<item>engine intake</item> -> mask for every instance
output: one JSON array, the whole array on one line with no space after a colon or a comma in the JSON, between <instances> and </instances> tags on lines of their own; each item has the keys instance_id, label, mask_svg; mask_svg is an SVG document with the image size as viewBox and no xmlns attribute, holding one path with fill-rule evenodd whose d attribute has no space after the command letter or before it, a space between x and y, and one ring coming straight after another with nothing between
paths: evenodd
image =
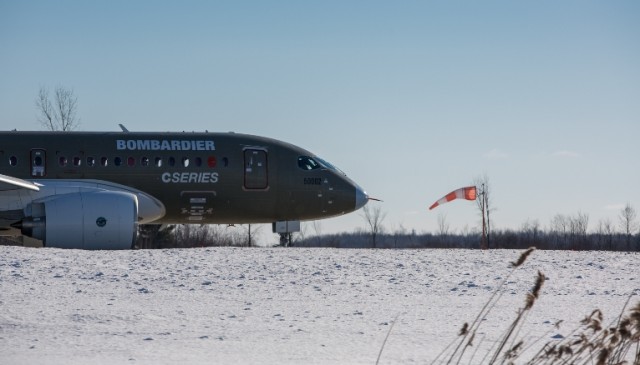
<instances>
[{"instance_id":1,"label":"engine intake","mask_svg":"<svg viewBox=\"0 0 640 365\"><path fill-rule=\"evenodd\" d=\"M37 202L32 203L30 207L31 215L23 219L21 223L15 226L20 228L23 235L42 240L45 247L104 250L121 249L131 249L135 243L137 233L138 205L137 197L133 194L124 192L104 191L96 192L82 192L59 195Z\"/></svg>"}]
</instances>

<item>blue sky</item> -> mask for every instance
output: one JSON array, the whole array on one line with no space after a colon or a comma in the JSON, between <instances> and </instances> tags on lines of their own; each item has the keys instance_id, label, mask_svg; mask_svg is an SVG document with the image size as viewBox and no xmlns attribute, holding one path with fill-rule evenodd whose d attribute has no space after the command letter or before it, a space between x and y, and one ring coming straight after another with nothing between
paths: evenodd
<instances>
[{"instance_id":1,"label":"blue sky","mask_svg":"<svg viewBox=\"0 0 640 365\"><path fill-rule=\"evenodd\" d=\"M118 122L135 131L233 131L269 136L305 147L340 167L371 194L384 200L385 228L435 232L438 212L444 213L453 230L479 226L475 204L455 201L430 212L426 208L443 195L485 174L493 187L494 228L518 228L528 219L537 219L545 227L555 214L588 213L592 231L601 219L616 221L619 210L627 201L640 211L640 41L640 3L636 1L407 1L393 2L371 1L204 1L200 2L88 1L0 1L0 129L39 130L34 103L39 87L62 85L75 90L82 130L118 130ZM350 231L365 225L358 213L322 222L323 232Z\"/></svg>"}]
</instances>

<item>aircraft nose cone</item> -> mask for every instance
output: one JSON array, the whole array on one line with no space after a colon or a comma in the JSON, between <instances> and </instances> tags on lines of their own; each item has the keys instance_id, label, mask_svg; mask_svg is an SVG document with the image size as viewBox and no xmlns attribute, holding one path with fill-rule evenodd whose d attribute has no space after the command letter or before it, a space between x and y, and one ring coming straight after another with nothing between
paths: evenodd
<instances>
[{"instance_id":1,"label":"aircraft nose cone","mask_svg":"<svg viewBox=\"0 0 640 365\"><path fill-rule=\"evenodd\" d=\"M355 210L357 210L361 208L365 205L366 205L369 200L369 196L368 195L363 189L356 185L356 189L355 196L356 194Z\"/></svg>"}]
</instances>

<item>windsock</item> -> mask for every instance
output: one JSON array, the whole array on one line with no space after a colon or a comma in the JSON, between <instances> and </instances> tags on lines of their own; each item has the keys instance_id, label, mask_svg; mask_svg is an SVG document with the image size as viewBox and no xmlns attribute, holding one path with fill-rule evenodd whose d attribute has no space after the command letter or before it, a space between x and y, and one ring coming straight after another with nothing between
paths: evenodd
<instances>
[{"instance_id":1,"label":"windsock","mask_svg":"<svg viewBox=\"0 0 640 365\"><path fill-rule=\"evenodd\" d=\"M457 199L476 200L476 186L470 186L468 187L460 188L446 195L437 201L428 208L431 210L438 206L438 205L446 203L453 200Z\"/></svg>"}]
</instances>

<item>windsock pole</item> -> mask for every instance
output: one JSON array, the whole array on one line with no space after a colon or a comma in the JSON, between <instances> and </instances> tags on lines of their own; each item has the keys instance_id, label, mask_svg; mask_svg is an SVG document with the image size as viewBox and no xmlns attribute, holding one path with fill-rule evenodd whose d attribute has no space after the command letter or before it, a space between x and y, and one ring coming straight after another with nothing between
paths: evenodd
<instances>
[{"instance_id":1,"label":"windsock pole","mask_svg":"<svg viewBox=\"0 0 640 365\"><path fill-rule=\"evenodd\" d=\"M482 184L482 190L480 194L479 193L481 201L482 202L480 202L482 210L482 232L481 245L481 249L488 249L487 240L487 233L485 215L486 217L486 197L485 186L486 185Z\"/></svg>"}]
</instances>

